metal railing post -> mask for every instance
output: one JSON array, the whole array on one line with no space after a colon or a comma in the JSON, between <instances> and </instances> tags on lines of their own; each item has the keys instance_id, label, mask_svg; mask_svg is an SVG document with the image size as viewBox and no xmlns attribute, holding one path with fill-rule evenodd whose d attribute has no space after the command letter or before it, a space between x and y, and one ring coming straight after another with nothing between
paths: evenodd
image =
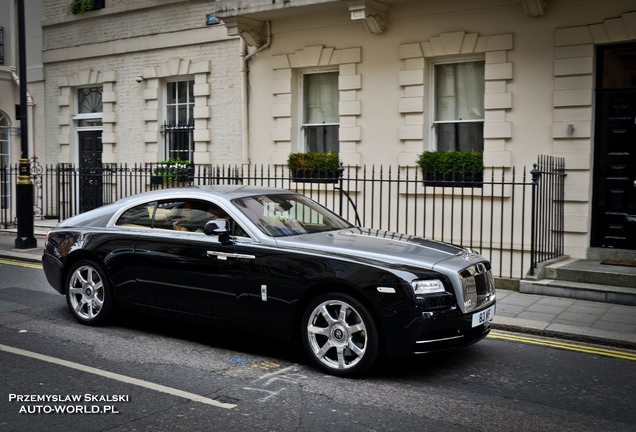
<instances>
[{"instance_id":1,"label":"metal railing post","mask_svg":"<svg viewBox=\"0 0 636 432\"><path fill-rule=\"evenodd\" d=\"M532 172L531 170L532 178L532 189L531 212L531 234L530 257L530 269L529 271L530 275L534 275L534 271L536 266L537 244L536 234L537 216L536 206L538 185L541 177L541 172L538 168L538 164L535 163Z\"/></svg>"},{"instance_id":2,"label":"metal railing post","mask_svg":"<svg viewBox=\"0 0 636 432\"><path fill-rule=\"evenodd\" d=\"M343 214L343 193L344 181L343 174L345 170L343 166L343 165L342 161L339 165L338 169L339 187L339 214L342 218Z\"/></svg>"}]
</instances>

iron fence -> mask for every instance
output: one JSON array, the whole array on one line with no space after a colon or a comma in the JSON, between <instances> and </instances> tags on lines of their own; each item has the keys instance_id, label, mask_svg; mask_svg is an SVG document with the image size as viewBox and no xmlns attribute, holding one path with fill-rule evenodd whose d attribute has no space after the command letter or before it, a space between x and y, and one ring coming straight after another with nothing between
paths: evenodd
<instances>
[{"instance_id":1,"label":"iron fence","mask_svg":"<svg viewBox=\"0 0 636 432\"><path fill-rule=\"evenodd\" d=\"M88 169L70 164L49 165L44 167L31 166L36 190L35 217L62 220L86 210L86 203L108 204L127 196L158 188L191 185L226 184L256 185L294 190L309 196L358 226L422 237L470 247L490 260L498 277L516 279L533 272L538 263L560 256L564 253L564 183L565 171L563 159L542 155L532 170L492 167L485 170L483 178L432 178L415 167L365 166L341 168L339 173L321 179L295 178L286 167L265 165L255 166L198 166L182 177L156 177L156 164L106 164ZM2 201L1 222L5 228L15 222L10 195ZM11 190L18 167L1 167L0 172L4 196L5 187Z\"/></svg>"}]
</instances>

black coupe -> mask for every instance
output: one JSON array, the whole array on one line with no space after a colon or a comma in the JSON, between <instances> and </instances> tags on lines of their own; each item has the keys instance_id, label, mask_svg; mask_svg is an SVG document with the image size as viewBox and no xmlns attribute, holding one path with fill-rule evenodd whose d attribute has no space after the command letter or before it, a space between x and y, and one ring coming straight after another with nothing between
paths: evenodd
<instances>
[{"instance_id":1,"label":"black coupe","mask_svg":"<svg viewBox=\"0 0 636 432\"><path fill-rule=\"evenodd\" d=\"M70 310L81 323L95 325L104 323L117 308L136 308L287 339L300 338L311 362L328 373L341 376L356 375L368 371L380 355L397 358L468 345L487 336L495 310L495 287L489 262L471 250L411 236L357 227L303 195L285 190L244 186L220 186L165 189L136 195L65 220L48 233L42 260L46 277L54 289L65 296Z\"/></svg>"}]
</instances>

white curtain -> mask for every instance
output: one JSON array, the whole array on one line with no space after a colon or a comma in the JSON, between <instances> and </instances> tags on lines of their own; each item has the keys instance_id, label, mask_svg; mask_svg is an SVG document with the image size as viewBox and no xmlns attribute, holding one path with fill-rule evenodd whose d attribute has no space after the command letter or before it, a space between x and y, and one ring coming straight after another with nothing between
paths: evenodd
<instances>
[{"instance_id":1,"label":"white curtain","mask_svg":"<svg viewBox=\"0 0 636 432\"><path fill-rule=\"evenodd\" d=\"M435 65L435 86L436 102L435 121L484 120L484 61L470 62Z\"/></svg>"},{"instance_id":2,"label":"white curtain","mask_svg":"<svg viewBox=\"0 0 636 432\"><path fill-rule=\"evenodd\" d=\"M304 106L305 110L304 117L304 124L320 124L339 123L338 103L339 99L338 88L338 72L330 72L328 73L323 73L305 74L303 86L304 94Z\"/></svg>"}]
</instances>

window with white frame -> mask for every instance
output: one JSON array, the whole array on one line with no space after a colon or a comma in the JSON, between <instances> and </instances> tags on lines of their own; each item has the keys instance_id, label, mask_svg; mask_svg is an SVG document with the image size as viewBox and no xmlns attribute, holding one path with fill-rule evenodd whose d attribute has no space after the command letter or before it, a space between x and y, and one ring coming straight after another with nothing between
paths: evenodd
<instances>
[{"instance_id":1,"label":"window with white frame","mask_svg":"<svg viewBox=\"0 0 636 432\"><path fill-rule=\"evenodd\" d=\"M302 75L302 131L304 146L304 151L322 153L339 151L339 106L338 71L327 72L307 72Z\"/></svg>"},{"instance_id":2,"label":"window with white frame","mask_svg":"<svg viewBox=\"0 0 636 432\"><path fill-rule=\"evenodd\" d=\"M484 78L484 60L434 64L434 126L436 150L441 151L454 151L467 152L472 150L477 151L483 151L484 100L485 83Z\"/></svg>"},{"instance_id":3,"label":"window with white frame","mask_svg":"<svg viewBox=\"0 0 636 432\"><path fill-rule=\"evenodd\" d=\"M194 146L193 141L194 119L193 115L195 102L194 93L194 80L190 79L166 82L165 115L165 121L162 129L164 140L165 156L170 159L179 159L193 162L193 158Z\"/></svg>"},{"instance_id":4,"label":"window with white frame","mask_svg":"<svg viewBox=\"0 0 636 432\"><path fill-rule=\"evenodd\" d=\"M94 86L90 87L82 87L77 89L77 114L73 118L77 122L76 124L78 128L100 128L102 125L103 108L102 97L103 90L102 86Z\"/></svg>"}]
</instances>

